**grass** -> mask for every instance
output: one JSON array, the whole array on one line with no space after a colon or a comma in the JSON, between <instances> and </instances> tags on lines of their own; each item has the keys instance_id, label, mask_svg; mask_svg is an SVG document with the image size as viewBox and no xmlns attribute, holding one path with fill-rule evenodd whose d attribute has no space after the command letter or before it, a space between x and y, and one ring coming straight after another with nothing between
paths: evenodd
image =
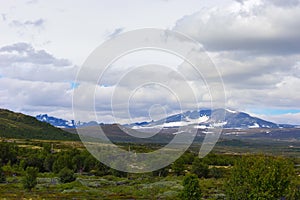
<instances>
[{"instance_id":1,"label":"grass","mask_svg":"<svg viewBox=\"0 0 300 200\"><path fill-rule=\"evenodd\" d=\"M131 179L125 178L111 177L113 176L100 177L78 176L77 180L73 182L64 184L59 183L57 177L52 177L52 173L47 175L53 178L43 178L39 177L37 186L30 192L23 189L21 183L21 177L9 177L6 184L0 184L0 198L13 199L57 199L124 199L177 199L178 192L182 189L181 183L182 177L176 177L156 178L149 183L150 177L143 180L136 178Z\"/></svg>"}]
</instances>

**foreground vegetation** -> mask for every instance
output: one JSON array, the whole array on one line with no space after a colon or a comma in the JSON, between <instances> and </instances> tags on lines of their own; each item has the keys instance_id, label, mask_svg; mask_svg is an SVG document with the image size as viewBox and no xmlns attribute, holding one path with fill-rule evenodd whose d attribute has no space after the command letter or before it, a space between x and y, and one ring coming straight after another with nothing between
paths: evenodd
<instances>
[{"instance_id":1,"label":"foreground vegetation","mask_svg":"<svg viewBox=\"0 0 300 200\"><path fill-rule=\"evenodd\" d=\"M299 192L300 181L298 177L299 172L296 167L299 163L299 159L285 157L256 154L249 154L239 155L212 153L202 159L198 158L196 153L190 150L172 164L160 170L151 173L137 174L130 174L111 169L102 164L89 154L79 142L48 141L30 140L3 139L0 143L0 198L13 199L88 199L199 199L285 199L300 199ZM141 152L145 152L157 147L142 145L137 145L130 148Z\"/></svg>"}]
</instances>

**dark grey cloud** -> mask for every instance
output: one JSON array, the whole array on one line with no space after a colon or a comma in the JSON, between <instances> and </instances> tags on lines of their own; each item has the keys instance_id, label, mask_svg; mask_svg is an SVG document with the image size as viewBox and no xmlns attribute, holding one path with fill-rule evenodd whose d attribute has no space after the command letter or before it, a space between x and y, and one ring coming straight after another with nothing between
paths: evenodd
<instances>
[{"instance_id":1,"label":"dark grey cloud","mask_svg":"<svg viewBox=\"0 0 300 200\"><path fill-rule=\"evenodd\" d=\"M29 4L34 4L38 3L38 0L30 0L25 3L28 4L31 5Z\"/></svg>"},{"instance_id":2,"label":"dark grey cloud","mask_svg":"<svg viewBox=\"0 0 300 200\"><path fill-rule=\"evenodd\" d=\"M23 23L26 25L41 26L43 25L45 21L42 19L37 19L39 20L32 21L28 20Z\"/></svg>"},{"instance_id":3,"label":"dark grey cloud","mask_svg":"<svg viewBox=\"0 0 300 200\"><path fill-rule=\"evenodd\" d=\"M246 0L234 0L237 2L243 5Z\"/></svg>"},{"instance_id":4,"label":"dark grey cloud","mask_svg":"<svg viewBox=\"0 0 300 200\"><path fill-rule=\"evenodd\" d=\"M20 53L24 51L33 51L33 47L30 44L21 42L22 43L17 43L10 45L4 46L0 48L0 52L9 52L18 51L16 52Z\"/></svg>"},{"instance_id":5,"label":"dark grey cloud","mask_svg":"<svg viewBox=\"0 0 300 200\"><path fill-rule=\"evenodd\" d=\"M24 27L28 26L37 27L43 27L45 22L45 20L40 18L41 19L33 20L28 20L24 21L14 20L11 22L11 25L18 27Z\"/></svg>"},{"instance_id":6,"label":"dark grey cloud","mask_svg":"<svg viewBox=\"0 0 300 200\"><path fill-rule=\"evenodd\" d=\"M59 59L48 53L44 50L37 50L33 48L30 44L26 43L15 43L15 44L4 46L0 48L0 59L2 64L0 65L10 65L13 63L29 63L41 65L45 65L50 64L54 66L70 66L71 62L66 59Z\"/></svg>"},{"instance_id":7,"label":"dark grey cloud","mask_svg":"<svg viewBox=\"0 0 300 200\"><path fill-rule=\"evenodd\" d=\"M2 20L5 21L7 20L6 15L7 14L1 13Z\"/></svg>"},{"instance_id":8,"label":"dark grey cloud","mask_svg":"<svg viewBox=\"0 0 300 200\"><path fill-rule=\"evenodd\" d=\"M300 4L300 1L298 0L264 0L267 2L274 5L282 7L291 7L296 6Z\"/></svg>"},{"instance_id":9,"label":"dark grey cloud","mask_svg":"<svg viewBox=\"0 0 300 200\"><path fill-rule=\"evenodd\" d=\"M290 7L299 5L300 1L298 0L262 0L267 4L272 4L276 6L283 7ZM246 4L244 3L251 0L234 0L237 2L243 5Z\"/></svg>"}]
</instances>

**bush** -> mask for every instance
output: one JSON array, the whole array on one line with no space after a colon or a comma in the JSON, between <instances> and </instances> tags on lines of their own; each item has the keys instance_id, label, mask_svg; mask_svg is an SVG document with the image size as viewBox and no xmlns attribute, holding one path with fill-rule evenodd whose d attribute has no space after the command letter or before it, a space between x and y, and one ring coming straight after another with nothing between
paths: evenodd
<instances>
[{"instance_id":1,"label":"bush","mask_svg":"<svg viewBox=\"0 0 300 200\"><path fill-rule=\"evenodd\" d=\"M195 159L192 164L192 167L191 172L195 174L200 178L201 177L207 178L208 176L209 170L208 165L202 162L199 158L195 158Z\"/></svg>"},{"instance_id":2,"label":"bush","mask_svg":"<svg viewBox=\"0 0 300 200\"><path fill-rule=\"evenodd\" d=\"M23 178L22 181L23 187L28 190L31 191L33 187L34 188L37 184L37 180L38 168L32 167L27 167Z\"/></svg>"},{"instance_id":3,"label":"bush","mask_svg":"<svg viewBox=\"0 0 300 200\"><path fill-rule=\"evenodd\" d=\"M276 158L264 156L246 156L248 157L243 157L241 161L236 163L232 170L231 175L228 181L227 188L227 195L229 199L267 199L295 199L293 198L289 198L290 191L293 187L292 180L295 175L293 164L287 160L282 158Z\"/></svg>"},{"instance_id":4,"label":"bush","mask_svg":"<svg viewBox=\"0 0 300 200\"><path fill-rule=\"evenodd\" d=\"M60 171L58 175L61 183L68 183L73 181L77 179L76 178L74 174L74 171L69 169L70 168L66 168L66 167L64 168Z\"/></svg>"},{"instance_id":5,"label":"bush","mask_svg":"<svg viewBox=\"0 0 300 200\"><path fill-rule=\"evenodd\" d=\"M177 176L184 174L184 168L185 170L184 165L184 160L181 158L177 159L172 165L172 169Z\"/></svg>"},{"instance_id":6,"label":"bush","mask_svg":"<svg viewBox=\"0 0 300 200\"><path fill-rule=\"evenodd\" d=\"M223 168L211 167L213 168L209 169L209 177L216 178L216 179L224 177L225 171Z\"/></svg>"},{"instance_id":7,"label":"bush","mask_svg":"<svg viewBox=\"0 0 300 200\"><path fill-rule=\"evenodd\" d=\"M184 178L183 183L184 188L182 192L181 192L179 197L183 200L199 200L201 197L201 191L199 185L199 181L197 175L191 174L189 174Z\"/></svg>"}]
</instances>

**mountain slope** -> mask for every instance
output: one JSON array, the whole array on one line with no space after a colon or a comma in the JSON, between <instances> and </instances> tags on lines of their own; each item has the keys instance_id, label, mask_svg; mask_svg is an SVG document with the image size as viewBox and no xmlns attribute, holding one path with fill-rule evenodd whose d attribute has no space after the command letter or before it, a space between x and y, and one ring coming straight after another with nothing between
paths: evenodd
<instances>
[{"instance_id":1,"label":"mountain slope","mask_svg":"<svg viewBox=\"0 0 300 200\"><path fill-rule=\"evenodd\" d=\"M41 122L33 117L19 113L15 113L11 111L4 109L0 109L0 137L14 138L31 139L59 140L79 140L78 135L66 132L47 123Z\"/></svg>"}]
</instances>

